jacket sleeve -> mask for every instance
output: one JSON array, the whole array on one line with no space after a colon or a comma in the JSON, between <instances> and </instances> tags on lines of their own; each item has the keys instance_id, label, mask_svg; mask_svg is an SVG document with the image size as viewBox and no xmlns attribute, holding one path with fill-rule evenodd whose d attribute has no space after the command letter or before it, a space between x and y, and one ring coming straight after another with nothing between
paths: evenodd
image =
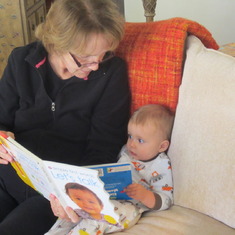
<instances>
[{"instance_id":1,"label":"jacket sleeve","mask_svg":"<svg viewBox=\"0 0 235 235\"><path fill-rule=\"evenodd\" d=\"M11 131L13 131L14 125L15 113L19 106L19 96L18 96L16 84L15 79L17 72L15 68L14 70L14 59L13 53L12 53L9 58L8 63L5 69L2 77L0 80L0 130Z\"/></svg>"},{"instance_id":2,"label":"jacket sleeve","mask_svg":"<svg viewBox=\"0 0 235 235\"><path fill-rule=\"evenodd\" d=\"M86 164L89 164L91 162L103 163L112 162L117 162L118 154L125 143L127 139L127 124L129 119L130 111L130 92L127 74L127 69L124 61L119 59L117 64L115 64L116 67L111 69L107 75L108 77L108 81L102 96L97 102L92 119L91 132L90 130L89 141L86 153Z\"/></svg>"}]
</instances>

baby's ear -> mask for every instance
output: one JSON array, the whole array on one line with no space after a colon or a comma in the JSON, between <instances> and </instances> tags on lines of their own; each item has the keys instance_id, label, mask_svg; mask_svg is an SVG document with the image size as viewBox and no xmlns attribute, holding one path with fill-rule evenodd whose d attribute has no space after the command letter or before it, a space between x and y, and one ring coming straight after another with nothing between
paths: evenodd
<instances>
[{"instance_id":1,"label":"baby's ear","mask_svg":"<svg viewBox=\"0 0 235 235\"><path fill-rule=\"evenodd\" d=\"M168 140L165 140L161 142L159 152L163 152L167 150L169 146L169 144L170 144Z\"/></svg>"}]
</instances>

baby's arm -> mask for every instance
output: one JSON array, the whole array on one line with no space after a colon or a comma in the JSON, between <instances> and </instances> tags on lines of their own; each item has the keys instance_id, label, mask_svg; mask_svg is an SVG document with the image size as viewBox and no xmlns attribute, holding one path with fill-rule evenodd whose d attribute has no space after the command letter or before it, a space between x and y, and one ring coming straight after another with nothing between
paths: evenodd
<instances>
[{"instance_id":1,"label":"baby's arm","mask_svg":"<svg viewBox=\"0 0 235 235\"><path fill-rule=\"evenodd\" d=\"M143 185L136 183L134 183L130 185L125 189L126 194L130 197L138 201L139 201L147 207L152 209L156 209L157 210L161 208L162 202L161 197L156 193L146 189Z\"/></svg>"}]
</instances>

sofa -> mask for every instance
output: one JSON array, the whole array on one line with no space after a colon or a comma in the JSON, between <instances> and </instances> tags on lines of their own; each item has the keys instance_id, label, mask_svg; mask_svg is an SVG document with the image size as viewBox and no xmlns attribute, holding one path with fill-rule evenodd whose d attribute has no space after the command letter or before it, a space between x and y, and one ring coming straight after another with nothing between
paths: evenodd
<instances>
[{"instance_id":1,"label":"sofa","mask_svg":"<svg viewBox=\"0 0 235 235\"><path fill-rule=\"evenodd\" d=\"M144 213L136 225L122 232L114 233L118 235L148 235L159 234L176 235L180 234L187 235L235 235L235 108L235 58L218 51L218 45L208 30L196 22L181 18L173 18L162 21L147 23L126 23L125 36L116 53L127 61L130 85L132 94L132 111L141 106L148 103L159 103L167 106L175 112L175 118L170 147L168 151L172 166L174 186L174 203L167 211L149 211Z\"/></svg>"}]
</instances>

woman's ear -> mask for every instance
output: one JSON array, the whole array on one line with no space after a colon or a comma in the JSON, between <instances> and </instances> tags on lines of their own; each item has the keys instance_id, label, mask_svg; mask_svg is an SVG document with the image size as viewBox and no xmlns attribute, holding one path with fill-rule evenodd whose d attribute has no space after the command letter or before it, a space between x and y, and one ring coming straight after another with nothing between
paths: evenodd
<instances>
[{"instance_id":1,"label":"woman's ear","mask_svg":"<svg viewBox=\"0 0 235 235\"><path fill-rule=\"evenodd\" d=\"M167 150L169 146L169 144L170 144L168 140L165 140L161 142L159 152L163 152Z\"/></svg>"}]
</instances>

